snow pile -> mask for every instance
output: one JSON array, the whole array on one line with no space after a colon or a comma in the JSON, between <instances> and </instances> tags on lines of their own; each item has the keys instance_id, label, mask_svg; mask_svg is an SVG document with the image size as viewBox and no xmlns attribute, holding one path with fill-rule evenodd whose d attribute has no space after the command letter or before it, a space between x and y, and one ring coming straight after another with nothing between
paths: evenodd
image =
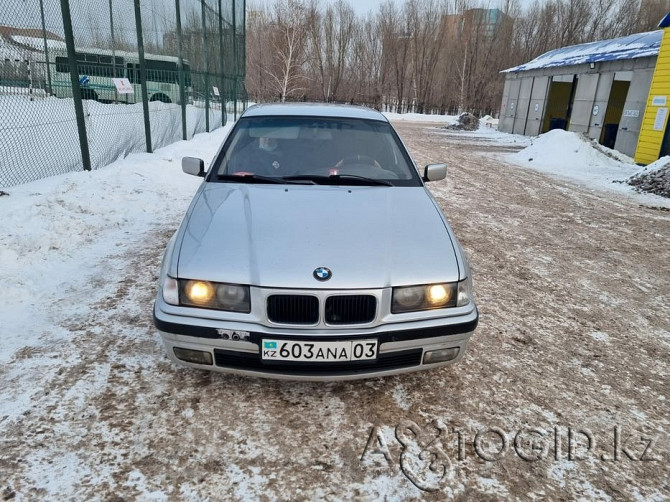
<instances>
[{"instance_id":1,"label":"snow pile","mask_svg":"<svg viewBox=\"0 0 670 502\"><path fill-rule=\"evenodd\" d=\"M480 123L482 127L493 128L497 129L498 128L499 120L494 118L489 115L486 115L480 119Z\"/></svg>"},{"instance_id":2,"label":"snow pile","mask_svg":"<svg viewBox=\"0 0 670 502\"><path fill-rule=\"evenodd\" d=\"M478 128L479 130L480 122L478 118L472 114L466 112L461 114L458 118L457 122L446 126L447 129L459 130L472 131L476 131Z\"/></svg>"},{"instance_id":3,"label":"snow pile","mask_svg":"<svg viewBox=\"0 0 670 502\"><path fill-rule=\"evenodd\" d=\"M180 141L152 154L136 154L97 171L69 173L4 190L10 194L0 196L0 275L3 287L3 300L0 306L2 341L0 345L0 364L10 361L16 351L22 347L66 342L71 335L68 331L49 330L49 339L42 339L45 326L53 327L117 288L116 274L125 264L117 262L119 256L155 231L162 229L174 229L174 225L184 213L202 179L181 172L181 157L186 156L201 157L208 165L231 127L227 126L212 133L199 135L189 142ZM106 281L90 281L100 270L105 270Z\"/></svg>"},{"instance_id":4,"label":"snow pile","mask_svg":"<svg viewBox=\"0 0 670 502\"><path fill-rule=\"evenodd\" d=\"M530 146L516 153L509 155L508 159L520 165L533 168L537 170L571 178L593 187L626 191L625 187L614 182L626 179L638 170L638 166L634 165L631 159L626 156L605 148L595 142L577 133L556 129L534 138Z\"/></svg>"},{"instance_id":5,"label":"snow pile","mask_svg":"<svg viewBox=\"0 0 670 502\"><path fill-rule=\"evenodd\" d=\"M566 173L573 172L585 172L591 169L597 169L604 166L617 170L627 170L635 168L603 152L597 143L577 133L565 131L561 129L555 129L533 139L531 145L517 153L511 155L512 160L522 163L531 163L536 166L554 166L558 164L564 166Z\"/></svg>"},{"instance_id":6,"label":"snow pile","mask_svg":"<svg viewBox=\"0 0 670 502\"><path fill-rule=\"evenodd\" d=\"M655 194L661 196L670 198L670 157L666 156L651 164L636 173L627 180L628 184L635 187L637 191Z\"/></svg>"}]
</instances>

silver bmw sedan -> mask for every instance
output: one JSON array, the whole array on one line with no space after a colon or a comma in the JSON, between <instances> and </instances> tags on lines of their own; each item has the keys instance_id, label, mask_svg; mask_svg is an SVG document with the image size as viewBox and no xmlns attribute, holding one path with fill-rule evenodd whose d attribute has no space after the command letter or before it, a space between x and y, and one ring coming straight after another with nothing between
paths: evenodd
<instances>
[{"instance_id":1,"label":"silver bmw sedan","mask_svg":"<svg viewBox=\"0 0 670 502\"><path fill-rule=\"evenodd\" d=\"M329 380L367 378L440 367L461 360L478 321L468 262L452 230L424 183L446 178L445 164L432 164L419 171L392 126L380 112L361 107L317 104L269 104L250 107L234 126L206 172L202 159L183 158L183 172L204 178L177 232L170 240L164 256L154 310L154 324L161 334L169 359L189 367L255 376L311 380Z\"/></svg>"}]
</instances>

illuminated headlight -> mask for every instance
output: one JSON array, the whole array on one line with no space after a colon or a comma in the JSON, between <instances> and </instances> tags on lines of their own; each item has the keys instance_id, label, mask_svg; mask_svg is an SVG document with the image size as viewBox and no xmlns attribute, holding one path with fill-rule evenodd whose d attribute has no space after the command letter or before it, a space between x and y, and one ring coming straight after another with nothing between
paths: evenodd
<instances>
[{"instance_id":1,"label":"illuminated headlight","mask_svg":"<svg viewBox=\"0 0 670 502\"><path fill-rule=\"evenodd\" d=\"M393 288L393 294L391 312L395 314L400 313L444 308L456 306L457 296L457 283L444 283L438 284Z\"/></svg>"},{"instance_id":2,"label":"illuminated headlight","mask_svg":"<svg viewBox=\"0 0 670 502\"><path fill-rule=\"evenodd\" d=\"M216 292L214 284L204 281L187 281L184 286L183 291L185 300L195 305L202 306L211 304Z\"/></svg>"},{"instance_id":3,"label":"illuminated headlight","mask_svg":"<svg viewBox=\"0 0 670 502\"><path fill-rule=\"evenodd\" d=\"M181 305L245 313L250 313L250 295L249 286L211 282L207 281L193 280L179 280L179 293L178 297L180 306Z\"/></svg>"},{"instance_id":4,"label":"illuminated headlight","mask_svg":"<svg viewBox=\"0 0 670 502\"><path fill-rule=\"evenodd\" d=\"M469 278L457 283L443 283L417 286L393 288L393 292L391 312L395 314L453 307L468 305L472 300L472 280Z\"/></svg>"}]
</instances>

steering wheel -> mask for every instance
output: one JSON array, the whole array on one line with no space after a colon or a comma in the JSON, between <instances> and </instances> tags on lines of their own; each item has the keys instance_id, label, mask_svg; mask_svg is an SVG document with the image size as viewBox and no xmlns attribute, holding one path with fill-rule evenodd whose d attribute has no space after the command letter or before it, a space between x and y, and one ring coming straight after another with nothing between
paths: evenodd
<instances>
[{"instance_id":1,"label":"steering wheel","mask_svg":"<svg viewBox=\"0 0 670 502\"><path fill-rule=\"evenodd\" d=\"M381 168L381 166L375 159L371 157L366 155L354 155L346 156L336 163L335 167L340 168L346 165L362 165L369 165L377 168Z\"/></svg>"}]
</instances>

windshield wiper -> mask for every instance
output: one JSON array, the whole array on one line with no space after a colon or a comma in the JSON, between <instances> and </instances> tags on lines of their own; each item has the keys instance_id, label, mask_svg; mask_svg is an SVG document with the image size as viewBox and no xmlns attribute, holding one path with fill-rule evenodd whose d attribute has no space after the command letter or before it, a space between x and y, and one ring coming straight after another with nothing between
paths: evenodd
<instances>
[{"instance_id":1,"label":"windshield wiper","mask_svg":"<svg viewBox=\"0 0 670 502\"><path fill-rule=\"evenodd\" d=\"M236 174L217 174L217 180L222 180L243 183L262 183L285 184L316 184L315 181L309 179L301 180L292 180L280 177L273 177L251 174L246 174L242 175Z\"/></svg>"},{"instance_id":2,"label":"windshield wiper","mask_svg":"<svg viewBox=\"0 0 670 502\"><path fill-rule=\"evenodd\" d=\"M320 184L336 185L337 184L352 184L347 182L354 182L353 184L381 186L393 186L390 182L383 180L348 174L334 174L329 176L319 175L304 175L286 176L281 179L289 181L306 180L310 180Z\"/></svg>"},{"instance_id":3,"label":"windshield wiper","mask_svg":"<svg viewBox=\"0 0 670 502\"><path fill-rule=\"evenodd\" d=\"M218 174L216 178L220 180L230 181L242 183L262 183L285 184L288 182L281 178L261 176L262 175L248 174L241 175L233 174Z\"/></svg>"}]
</instances>

